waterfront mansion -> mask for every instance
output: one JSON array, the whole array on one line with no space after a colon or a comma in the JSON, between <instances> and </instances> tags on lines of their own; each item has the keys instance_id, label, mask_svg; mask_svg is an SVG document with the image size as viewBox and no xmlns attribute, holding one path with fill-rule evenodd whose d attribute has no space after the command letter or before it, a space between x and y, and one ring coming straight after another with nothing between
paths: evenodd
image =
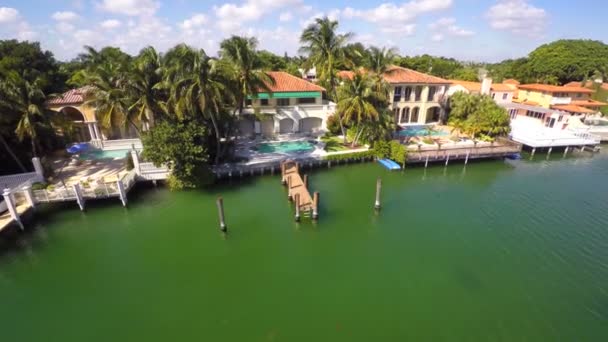
<instances>
[{"instance_id":1,"label":"waterfront mansion","mask_svg":"<svg viewBox=\"0 0 608 342\"><path fill-rule=\"evenodd\" d=\"M441 78L398 66L392 66L384 73L383 77L389 86L389 107L393 114L397 125L406 125L436 123L445 119L446 115L445 111L441 104L446 99L447 91L451 82ZM351 79L355 76L353 71L339 71L338 77L344 79Z\"/></svg>"}]
</instances>

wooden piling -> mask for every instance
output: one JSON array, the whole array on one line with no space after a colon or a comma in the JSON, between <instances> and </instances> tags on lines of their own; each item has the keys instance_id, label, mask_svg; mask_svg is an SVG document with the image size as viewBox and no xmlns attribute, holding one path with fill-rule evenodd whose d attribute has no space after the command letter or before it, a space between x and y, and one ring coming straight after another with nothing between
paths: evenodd
<instances>
[{"instance_id":1,"label":"wooden piling","mask_svg":"<svg viewBox=\"0 0 608 342\"><path fill-rule=\"evenodd\" d=\"M224 210L223 203L223 199L222 197L218 197L217 202L216 200L220 225L220 230L223 232L227 232L227 226L225 222Z\"/></svg>"},{"instance_id":2,"label":"wooden piling","mask_svg":"<svg viewBox=\"0 0 608 342\"><path fill-rule=\"evenodd\" d=\"M283 162L279 165L281 165L281 169L282 183L284 185L286 184L286 180L284 176L285 174L285 163Z\"/></svg>"},{"instance_id":3,"label":"wooden piling","mask_svg":"<svg viewBox=\"0 0 608 342\"><path fill-rule=\"evenodd\" d=\"M381 179L379 178L377 179L376 188L376 193L375 204L374 206L377 210L381 208L380 198L381 190Z\"/></svg>"},{"instance_id":4,"label":"wooden piling","mask_svg":"<svg viewBox=\"0 0 608 342\"><path fill-rule=\"evenodd\" d=\"M308 175L306 174L304 174L303 179L304 187L307 188L308 188Z\"/></svg>"},{"instance_id":5,"label":"wooden piling","mask_svg":"<svg viewBox=\"0 0 608 342\"><path fill-rule=\"evenodd\" d=\"M429 155L427 155L426 158L425 164L425 168L429 167L428 166L429 159Z\"/></svg>"},{"instance_id":6,"label":"wooden piling","mask_svg":"<svg viewBox=\"0 0 608 342\"><path fill-rule=\"evenodd\" d=\"M469 156L470 152L470 150L468 151L467 152L465 159L465 165L469 164L468 163Z\"/></svg>"},{"instance_id":7,"label":"wooden piling","mask_svg":"<svg viewBox=\"0 0 608 342\"><path fill-rule=\"evenodd\" d=\"M448 166L450 156L451 155L447 154L445 165L446 166Z\"/></svg>"},{"instance_id":8,"label":"wooden piling","mask_svg":"<svg viewBox=\"0 0 608 342\"><path fill-rule=\"evenodd\" d=\"M563 157L566 157L567 153L568 153L569 147L567 146L564 151Z\"/></svg>"},{"instance_id":9,"label":"wooden piling","mask_svg":"<svg viewBox=\"0 0 608 342\"><path fill-rule=\"evenodd\" d=\"M300 196L299 194L295 194L295 221L298 222L300 221Z\"/></svg>"},{"instance_id":10,"label":"wooden piling","mask_svg":"<svg viewBox=\"0 0 608 342\"><path fill-rule=\"evenodd\" d=\"M318 214L319 196L319 192L314 192L313 197L313 209L312 218L315 220L319 219L318 218Z\"/></svg>"},{"instance_id":11,"label":"wooden piling","mask_svg":"<svg viewBox=\"0 0 608 342\"><path fill-rule=\"evenodd\" d=\"M536 151L536 148L533 148L531 152L531 157L533 157Z\"/></svg>"},{"instance_id":12,"label":"wooden piling","mask_svg":"<svg viewBox=\"0 0 608 342\"><path fill-rule=\"evenodd\" d=\"M291 180L291 176L288 176L287 179L288 196L288 198L289 202L290 201L292 200L291 187L292 182Z\"/></svg>"}]
</instances>

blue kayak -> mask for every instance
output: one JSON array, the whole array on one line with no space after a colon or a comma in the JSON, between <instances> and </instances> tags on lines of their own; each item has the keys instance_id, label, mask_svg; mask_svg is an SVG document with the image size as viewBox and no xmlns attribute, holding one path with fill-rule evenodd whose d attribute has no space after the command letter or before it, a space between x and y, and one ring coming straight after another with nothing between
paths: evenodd
<instances>
[{"instance_id":1,"label":"blue kayak","mask_svg":"<svg viewBox=\"0 0 608 342\"><path fill-rule=\"evenodd\" d=\"M399 170L401 169L400 165L396 163L396 162L389 159L379 159L378 162L383 166L389 170Z\"/></svg>"},{"instance_id":2,"label":"blue kayak","mask_svg":"<svg viewBox=\"0 0 608 342\"><path fill-rule=\"evenodd\" d=\"M90 147L91 146L87 143L76 143L78 144L74 144L67 149L67 152L71 154L81 153L87 151Z\"/></svg>"}]
</instances>

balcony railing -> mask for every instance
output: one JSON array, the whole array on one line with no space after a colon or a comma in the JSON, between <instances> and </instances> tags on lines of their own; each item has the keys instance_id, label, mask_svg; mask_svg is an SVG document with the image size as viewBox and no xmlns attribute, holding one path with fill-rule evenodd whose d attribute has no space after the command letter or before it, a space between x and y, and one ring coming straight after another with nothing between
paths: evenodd
<instances>
[{"instance_id":1,"label":"balcony railing","mask_svg":"<svg viewBox=\"0 0 608 342\"><path fill-rule=\"evenodd\" d=\"M571 103L572 99L573 98L567 97L552 97L551 101L550 102L551 105L566 105Z\"/></svg>"}]
</instances>

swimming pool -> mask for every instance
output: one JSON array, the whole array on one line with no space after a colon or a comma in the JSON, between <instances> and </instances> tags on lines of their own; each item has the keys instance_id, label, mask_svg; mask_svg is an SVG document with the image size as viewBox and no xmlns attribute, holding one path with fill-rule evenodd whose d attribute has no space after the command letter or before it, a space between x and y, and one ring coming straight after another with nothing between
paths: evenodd
<instances>
[{"instance_id":1,"label":"swimming pool","mask_svg":"<svg viewBox=\"0 0 608 342\"><path fill-rule=\"evenodd\" d=\"M81 154L79 158L85 160L91 160L112 159L119 159L126 158L126 154L130 151L128 150L91 150Z\"/></svg>"},{"instance_id":2,"label":"swimming pool","mask_svg":"<svg viewBox=\"0 0 608 342\"><path fill-rule=\"evenodd\" d=\"M429 136L427 128L429 126L421 125L415 126L407 126L402 129L398 132L398 135L403 137L424 136ZM445 136L449 135L449 133L441 130L433 130L430 135L433 136Z\"/></svg>"},{"instance_id":3,"label":"swimming pool","mask_svg":"<svg viewBox=\"0 0 608 342\"><path fill-rule=\"evenodd\" d=\"M265 143L261 143L255 147L253 149L261 153L298 153L309 152L315 149L315 141L307 141L289 141L279 142Z\"/></svg>"}]
</instances>

